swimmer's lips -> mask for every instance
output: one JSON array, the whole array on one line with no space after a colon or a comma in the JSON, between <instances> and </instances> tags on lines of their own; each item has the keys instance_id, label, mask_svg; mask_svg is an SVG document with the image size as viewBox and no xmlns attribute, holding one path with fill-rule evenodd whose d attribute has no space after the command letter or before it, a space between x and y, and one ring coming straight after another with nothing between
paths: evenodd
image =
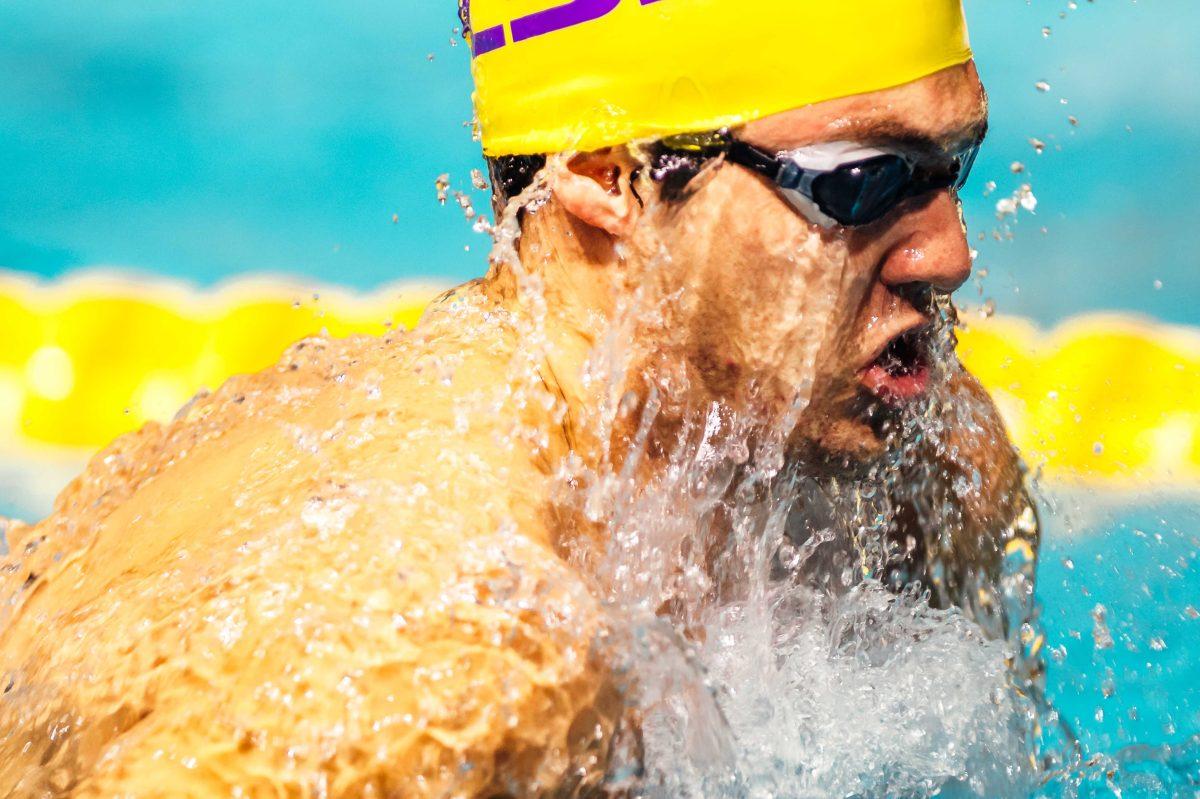
<instances>
[{"instance_id":1,"label":"swimmer's lips","mask_svg":"<svg viewBox=\"0 0 1200 799\"><path fill-rule=\"evenodd\" d=\"M869 364L860 372L860 381L866 390L888 405L898 406L903 405L923 395L929 387L930 371L928 337L929 324L923 323L908 328L888 339Z\"/></svg>"}]
</instances>

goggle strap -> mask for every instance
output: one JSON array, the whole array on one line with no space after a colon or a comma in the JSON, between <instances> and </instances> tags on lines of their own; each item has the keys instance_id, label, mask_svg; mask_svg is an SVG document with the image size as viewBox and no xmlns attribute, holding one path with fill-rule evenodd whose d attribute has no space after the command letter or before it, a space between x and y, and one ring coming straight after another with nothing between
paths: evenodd
<instances>
[{"instance_id":1,"label":"goggle strap","mask_svg":"<svg viewBox=\"0 0 1200 799\"><path fill-rule=\"evenodd\" d=\"M777 157L770 155L743 141L735 139L730 141L727 152L727 157L734 163L750 168L771 180L776 180L780 175L783 165Z\"/></svg>"}]
</instances>

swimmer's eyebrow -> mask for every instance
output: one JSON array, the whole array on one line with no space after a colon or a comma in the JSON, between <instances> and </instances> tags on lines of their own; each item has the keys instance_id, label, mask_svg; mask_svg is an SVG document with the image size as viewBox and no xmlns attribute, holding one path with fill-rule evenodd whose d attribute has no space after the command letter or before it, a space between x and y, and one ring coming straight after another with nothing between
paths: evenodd
<instances>
[{"instance_id":1,"label":"swimmer's eyebrow","mask_svg":"<svg viewBox=\"0 0 1200 799\"><path fill-rule=\"evenodd\" d=\"M855 140L867 144L890 144L913 150L933 152L942 151L975 142L982 142L987 133L988 123L986 116L959 127L940 132L934 132L919 129L898 120L875 120L849 124L845 130Z\"/></svg>"}]
</instances>

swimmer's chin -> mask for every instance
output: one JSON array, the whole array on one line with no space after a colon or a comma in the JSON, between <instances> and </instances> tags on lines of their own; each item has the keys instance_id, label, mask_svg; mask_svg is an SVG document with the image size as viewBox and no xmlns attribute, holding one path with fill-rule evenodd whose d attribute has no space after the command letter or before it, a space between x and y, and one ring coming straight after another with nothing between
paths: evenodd
<instances>
[{"instance_id":1,"label":"swimmer's chin","mask_svg":"<svg viewBox=\"0 0 1200 799\"><path fill-rule=\"evenodd\" d=\"M789 443L794 457L829 474L854 474L863 472L879 461L888 449L887 438L877 426L862 418L825 416L813 419L811 424L802 425Z\"/></svg>"}]
</instances>

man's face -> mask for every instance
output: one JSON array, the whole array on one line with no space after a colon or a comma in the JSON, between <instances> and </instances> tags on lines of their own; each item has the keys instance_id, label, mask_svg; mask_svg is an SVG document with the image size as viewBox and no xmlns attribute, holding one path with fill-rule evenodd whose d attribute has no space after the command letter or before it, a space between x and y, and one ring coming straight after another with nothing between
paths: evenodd
<instances>
[{"instance_id":1,"label":"man's face","mask_svg":"<svg viewBox=\"0 0 1200 799\"><path fill-rule=\"evenodd\" d=\"M822 454L858 461L877 455L884 446L881 420L924 394L931 365L921 338L933 321L933 295L952 292L969 276L971 261L957 198L946 188L903 202L882 219L867 226L826 230L808 221L783 198L769 181L742 166L719 161L708 164L689 186L690 196L679 204L660 204L644 218L639 237L670 254L670 266L657 268L665 283L688 286L677 327L689 364L711 394L728 397L745 393L757 402L783 403L806 394L811 398L798 429L799 443ZM980 136L986 121L986 99L973 64L951 68L897 88L826 102L780 114L744 126L733 134L771 154L823 142L848 141L937 156Z\"/></svg>"}]
</instances>

